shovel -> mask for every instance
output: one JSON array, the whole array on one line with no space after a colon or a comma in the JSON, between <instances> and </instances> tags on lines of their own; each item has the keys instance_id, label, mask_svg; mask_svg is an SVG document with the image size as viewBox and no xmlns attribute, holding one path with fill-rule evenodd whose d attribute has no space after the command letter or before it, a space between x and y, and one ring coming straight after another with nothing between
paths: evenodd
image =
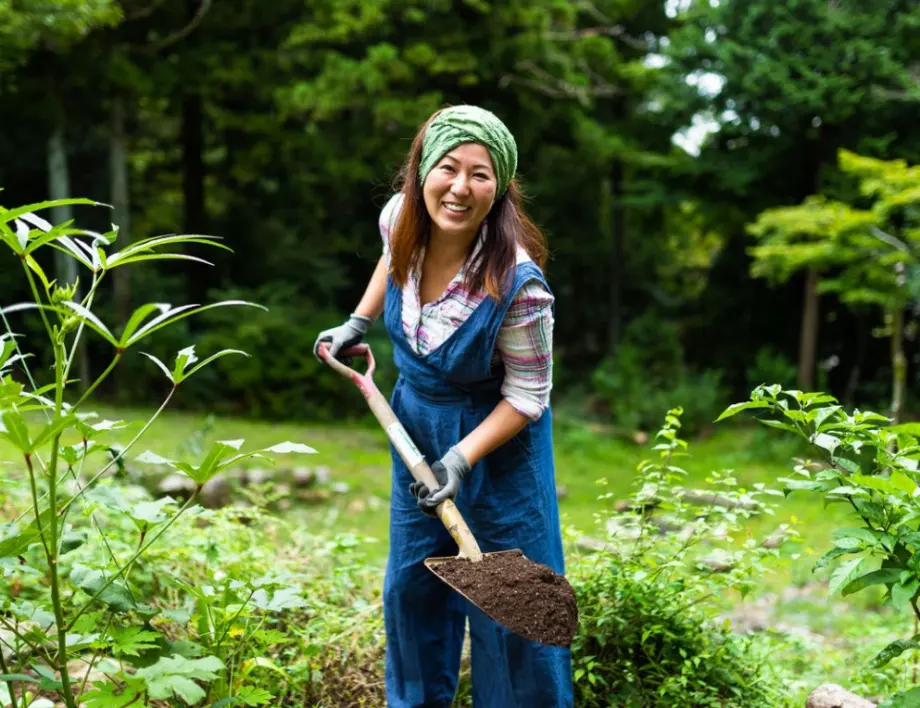
<instances>
[{"instance_id":1,"label":"shovel","mask_svg":"<svg viewBox=\"0 0 920 708\"><path fill-rule=\"evenodd\" d=\"M457 557L435 557L424 560L426 567L454 590L496 622L529 640L545 644L569 647L577 627L577 608L574 592L566 579L546 566L529 560L517 549L484 554L453 501L447 498L434 511L460 549ZM327 344L321 343L318 350L320 356L329 366L355 384L415 480L424 483L431 491L440 487L429 466L373 381L375 362L369 346L364 343L339 352L341 358L363 357L368 365L363 375L334 357L329 356Z\"/></svg>"}]
</instances>

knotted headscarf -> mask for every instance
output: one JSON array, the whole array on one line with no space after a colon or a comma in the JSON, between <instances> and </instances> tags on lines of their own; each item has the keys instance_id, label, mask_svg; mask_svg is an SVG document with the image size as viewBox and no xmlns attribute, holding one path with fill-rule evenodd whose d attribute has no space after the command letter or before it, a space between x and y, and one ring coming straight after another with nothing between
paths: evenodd
<instances>
[{"instance_id":1,"label":"knotted headscarf","mask_svg":"<svg viewBox=\"0 0 920 708\"><path fill-rule=\"evenodd\" d=\"M420 184L424 184L427 175L445 154L461 144L470 142L479 143L486 147L491 157L497 180L496 199L502 195L515 175L517 164L517 147L513 136L503 122L496 116L487 110L472 105L461 105L444 109L429 125L423 138L422 152L419 170Z\"/></svg>"}]
</instances>

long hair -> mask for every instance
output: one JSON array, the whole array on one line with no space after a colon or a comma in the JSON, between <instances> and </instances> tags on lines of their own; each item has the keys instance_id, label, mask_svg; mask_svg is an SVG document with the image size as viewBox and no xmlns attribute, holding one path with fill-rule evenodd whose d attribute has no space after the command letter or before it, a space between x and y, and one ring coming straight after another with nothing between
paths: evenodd
<instances>
[{"instance_id":1,"label":"long hair","mask_svg":"<svg viewBox=\"0 0 920 708\"><path fill-rule=\"evenodd\" d=\"M474 261L467 265L464 286L472 292L484 291L496 300L502 299L506 284L510 284L516 262L516 249L519 244L540 268L544 268L547 256L546 240L543 233L527 214L523 206L523 195L516 181L512 180L504 194L495 201L485 219L486 233L482 248ZM400 287L404 286L411 272L418 267L422 249L429 241L431 230L431 220L424 202L423 189L419 182L419 166L421 159L423 138L428 125L441 111L436 111L423 125L415 137L399 176L399 188L404 196L402 207L391 235L390 254L391 276Z\"/></svg>"}]
</instances>

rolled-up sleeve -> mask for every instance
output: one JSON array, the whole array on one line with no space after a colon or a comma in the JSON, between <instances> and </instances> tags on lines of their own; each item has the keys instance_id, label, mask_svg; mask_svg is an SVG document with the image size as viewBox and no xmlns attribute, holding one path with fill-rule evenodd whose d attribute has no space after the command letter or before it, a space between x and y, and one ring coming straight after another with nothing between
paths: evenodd
<instances>
[{"instance_id":1,"label":"rolled-up sleeve","mask_svg":"<svg viewBox=\"0 0 920 708\"><path fill-rule=\"evenodd\" d=\"M538 420L549 405L552 383L553 353L553 297L539 281L534 280L526 284L518 293L508 311L498 334L496 346L504 363L505 375L501 394L515 410L533 420Z\"/></svg>"}]
</instances>

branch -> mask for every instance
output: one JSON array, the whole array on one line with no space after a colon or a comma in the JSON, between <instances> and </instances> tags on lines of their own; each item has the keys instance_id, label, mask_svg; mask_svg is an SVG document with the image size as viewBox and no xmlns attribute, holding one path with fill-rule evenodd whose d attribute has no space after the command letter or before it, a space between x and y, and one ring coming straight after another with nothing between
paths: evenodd
<instances>
[{"instance_id":1,"label":"branch","mask_svg":"<svg viewBox=\"0 0 920 708\"><path fill-rule=\"evenodd\" d=\"M125 21L132 21L148 17L159 7L166 1L164 0L153 0L150 4L132 13L125 12Z\"/></svg>"},{"instance_id":2,"label":"branch","mask_svg":"<svg viewBox=\"0 0 920 708\"><path fill-rule=\"evenodd\" d=\"M644 50L648 49L647 43L642 40L627 34L624 28L619 25L608 27L595 27L571 30L569 31L553 31L545 33L544 38L556 41L576 41L581 39L599 36L609 36L619 39L629 46L638 49Z\"/></svg>"},{"instance_id":3,"label":"branch","mask_svg":"<svg viewBox=\"0 0 920 708\"><path fill-rule=\"evenodd\" d=\"M590 0L582 0L579 4L579 9L584 9L596 20L604 24L610 24L611 20L602 12Z\"/></svg>"},{"instance_id":4,"label":"branch","mask_svg":"<svg viewBox=\"0 0 920 708\"><path fill-rule=\"evenodd\" d=\"M611 97L622 93L622 89L612 84L606 83L601 83L593 85L580 86L552 75L532 62L523 62L519 65L522 69L529 70L534 76L529 77L512 74L504 74L499 84L503 86L513 82L524 84L543 94L557 99L574 98L583 103L587 103L589 97Z\"/></svg>"},{"instance_id":5,"label":"branch","mask_svg":"<svg viewBox=\"0 0 920 708\"><path fill-rule=\"evenodd\" d=\"M144 50L150 53L154 53L166 48L180 41L186 37L198 27L212 4L213 0L201 0L198 10L195 15L187 25L157 42L148 45Z\"/></svg>"}]
</instances>

